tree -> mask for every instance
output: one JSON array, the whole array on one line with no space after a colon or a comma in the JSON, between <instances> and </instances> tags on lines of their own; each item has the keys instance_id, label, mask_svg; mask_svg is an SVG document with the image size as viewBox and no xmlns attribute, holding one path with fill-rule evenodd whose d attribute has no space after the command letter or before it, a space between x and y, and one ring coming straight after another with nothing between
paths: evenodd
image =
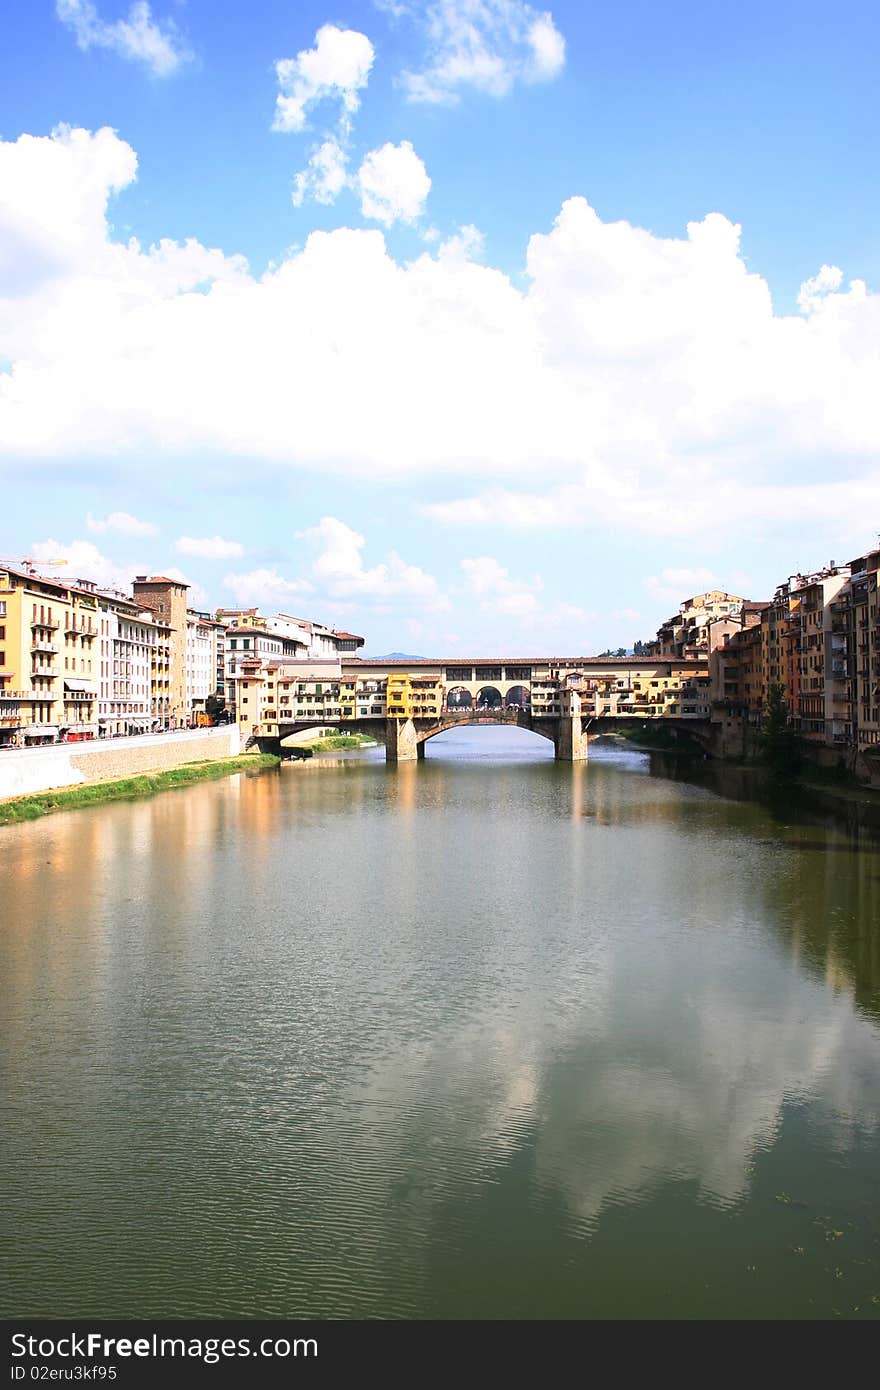
<instances>
[{"instance_id":1,"label":"tree","mask_svg":"<svg viewBox=\"0 0 880 1390\"><path fill-rule=\"evenodd\" d=\"M794 777L799 769L800 759L796 738L790 725L784 687L774 683L769 689L763 713L762 746L763 760L774 775L781 778Z\"/></svg>"},{"instance_id":2,"label":"tree","mask_svg":"<svg viewBox=\"0 0 880 1390\"><path fill-rule=\"evenodd\" d=\"M213 693L206 698L205 705L206 712L212 719L216 723L221 712L225 707L225 700L216 693Z\"/></svg>"}]
</instances>

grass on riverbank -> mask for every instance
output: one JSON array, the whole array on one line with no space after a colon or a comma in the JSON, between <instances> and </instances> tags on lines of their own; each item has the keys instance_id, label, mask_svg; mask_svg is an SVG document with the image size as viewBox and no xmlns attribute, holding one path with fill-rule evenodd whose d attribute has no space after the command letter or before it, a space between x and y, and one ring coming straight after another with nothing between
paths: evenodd
<instances>
[{"instance_id":1,"label":"grass on riverbank","mask_svg":"<svg viewBox=\"0 0 880 1390\"><path fill-rule=\"evenodd\" d=\"M0 826L33 820L56 811L67 810L113 801L134 799L224 776L276 767L280 760L276 755L247 753L231 758L207 762L196 762L172 769L107 782L86 784L27 795L0 803Z\"/></svg>"},{"instance_id":2,"label":"grass on riverbank","mask_svg":"<svg viewBox=\"0 0 880 1390\"><path fill-rule=\"evenodd\" d=\"M317 753L332 751L350 750L363 747L376 746L376 740L370 736L356 733L347 733L325 737L300 746L306 747Z\"/></svg>"}]
</instances>

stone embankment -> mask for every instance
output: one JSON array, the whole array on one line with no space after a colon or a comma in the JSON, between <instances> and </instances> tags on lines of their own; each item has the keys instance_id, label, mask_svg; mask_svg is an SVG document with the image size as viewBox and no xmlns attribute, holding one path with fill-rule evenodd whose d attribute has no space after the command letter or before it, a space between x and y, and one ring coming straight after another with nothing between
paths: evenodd
<instances>
[{"instance_id":1,"label":"stone embankment","mask_svg":"<svg viewBox=\"0 0 880 1390\"><path fill-rule=\"evenodd\" d=\"M190 763L220 760L236 756L240 751L239 727L233 724L213 729L187 730L74 744L60 744L24 750L3 750L0 754L0 801L50 790L111 781L180 767Z\"/></svg>"}]
</instances>

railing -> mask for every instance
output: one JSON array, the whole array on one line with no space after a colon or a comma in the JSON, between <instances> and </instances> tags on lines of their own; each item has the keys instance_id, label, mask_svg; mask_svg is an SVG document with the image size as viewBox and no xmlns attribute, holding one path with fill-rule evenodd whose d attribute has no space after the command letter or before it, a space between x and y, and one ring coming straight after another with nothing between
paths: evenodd
<instances>
[{"instance_id":1,"label":"railing","mask_svg":"<svg viewBox=\"0 0 880 1390\"><path fill-rule=\"evenodd\" d=\"M59 623L40 619L33 619L30 625L32 629L41 628L46 630L55 631L59 629L60 625Z\"/></svg>"}]
</instances>

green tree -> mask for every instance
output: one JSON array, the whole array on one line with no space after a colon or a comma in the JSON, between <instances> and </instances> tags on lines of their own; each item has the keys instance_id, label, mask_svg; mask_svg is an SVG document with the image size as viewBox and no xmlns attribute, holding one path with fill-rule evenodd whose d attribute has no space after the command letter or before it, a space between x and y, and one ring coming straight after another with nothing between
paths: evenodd
<instances>
[{"instance_id":1,"label":"green tree","mask_svg":"<svg viewBox=\"0 0 880 1390\"><path fill-rule=\"evenodd\" d=\"M790 723L784 688L778 684L772 684L769 689L763 712L762 744L763 758L767 766L775 776L783 778L795 776L799 770L800 760L796 738Z\"/></svg>"}]
</instances>

